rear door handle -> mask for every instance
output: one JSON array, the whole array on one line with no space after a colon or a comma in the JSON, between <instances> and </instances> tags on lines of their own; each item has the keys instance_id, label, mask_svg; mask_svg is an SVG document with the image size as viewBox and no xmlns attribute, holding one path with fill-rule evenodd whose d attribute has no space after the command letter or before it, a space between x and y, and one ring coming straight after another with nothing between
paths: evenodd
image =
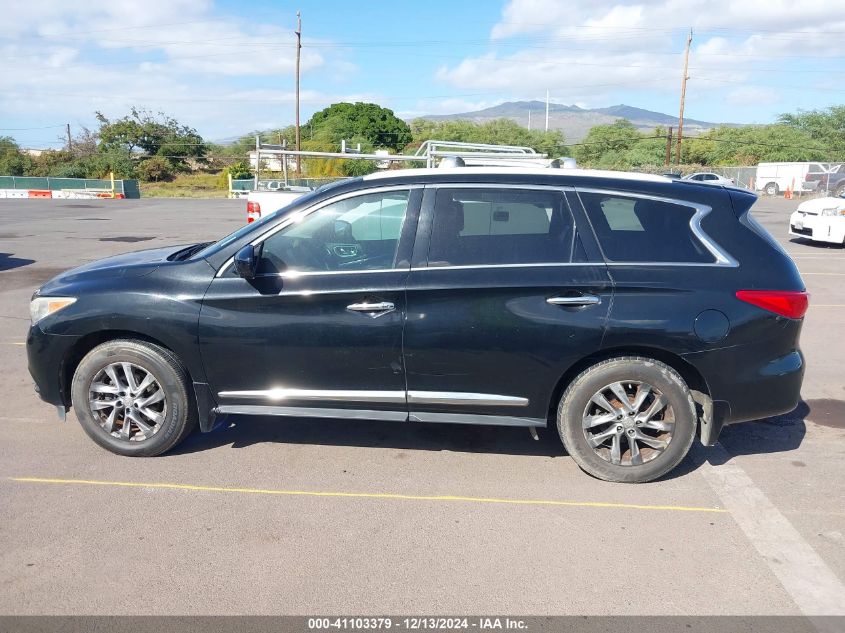
<instances>
[{"instance_id":1,"label":"rear door handle","mask_svg":"<svg viewBox=\"0 0 845 633\"><path fill-rule=\"evenodd\" d=\"M574 306L583 306L600 304L601 300L600 297L589 294L582 294L584 295L570 296L566 296L552 297L547 299L546 302L553 305Z\"/></svg>"},{"instance_id":2,"label":"rear door handle","mask_svg":"<svg viewBox=\"0 0 845 633\"><path fill-rule=\"evenodd\" d=\"M348 310L363 312L385 312L395 310L395 305L391 302L362 302L360 303L354 303L347 306Z\"/></svg>"}]
</instances>

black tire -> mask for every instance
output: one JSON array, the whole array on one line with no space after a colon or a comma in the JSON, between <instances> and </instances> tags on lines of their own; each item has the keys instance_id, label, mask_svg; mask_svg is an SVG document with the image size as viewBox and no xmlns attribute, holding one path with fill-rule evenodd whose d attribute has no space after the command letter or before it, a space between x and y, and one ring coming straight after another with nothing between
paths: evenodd
<instances>
[{"instance_id":1,"label":"black tire","mask_svg":"<svg viewBox=\"0 0 845 633\"><path fill-rule=\"evenodd\" d=\"M186 371L175 355L169 350L145 341L122 339L105 342L91 350L80 362L74 374L71 389L72 400L77 418L85 431L97 444L114 453L125 456L157 456L169 450L181 442L195 428L198 418L192 392ZM154 434L140 441L132 441L115 437L102 426L89 404L89 389L94 378L110 364L128 362L151 373L164 392L167 406L163 418Z\"/></svg>"},{"instance_id":2,"label":"black tire","mask_svg":"<svg viewBox=\"0 0 845 633\"><path fill-rule=\"evenodd\" d=\"M774 196L778 195L779 191L779 186L775 183L768 183L764 188L764 193L770 196Z\"/></svg>"},{"instance_id":3,"label":"black tire","mask_svg":"<svg viewBox=\"0 0 845 633\"><path fill-rule=\"evenodd\" d=\"M583 470L595 477L606 481L628 483L644 483L658 478L675 468L689 452L696 433L697 421L695 406L688 387L680 375L668 365L653 359L642 357L619 357L600 362L588 368L574 379L563 394L558 407L557 420L560 436L566 450ZM614 464L604 458L589 444L584 430L583 415L593 396L612 383L628 381L647 383L659 390L668 401L674 415L674 432L665 449L649 461L641 464L629 465Z\"/></svg>"},{"instance_id":4,"label":"black tire","mask_svg":"<svg viewBox=\"0 0 845 633\"><path fill-rule=\"evenodd\" d=\"M845 184L841 185L840 185L835 189L834 193L834 196L839 197L845 195Z\"/></svg>"}]
</instances>

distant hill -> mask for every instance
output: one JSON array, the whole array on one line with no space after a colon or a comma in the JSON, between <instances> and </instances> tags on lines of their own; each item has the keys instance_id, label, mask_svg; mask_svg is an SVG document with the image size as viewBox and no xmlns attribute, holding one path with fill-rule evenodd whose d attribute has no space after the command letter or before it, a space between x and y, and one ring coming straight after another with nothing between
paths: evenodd
<instances>
[{"instance_id":1,"label":"distant hill","mask_svg":"<svg viewBox=\"0 0 845 633\"><path fill-rule=\"evenodd\" d=\"M586 109L573 105L549 103L549 128L563 130L567 142L577 142L583 139L592 126L606 124L611 124L620 119L628 119L642 132L652 131L657 126L678 126L678 117L621 104L604 108ZM526 101L508 102L476 111L442 115L425 115L419 118L431 120L469 120L480 123L497 118L506 118L513 119L521 125L528 127L530 111L531 129L543 129L545 121L545 101ZM684 118L684 133L694 135L716 127L721 124Z\"/></svg>"}]
</instances>

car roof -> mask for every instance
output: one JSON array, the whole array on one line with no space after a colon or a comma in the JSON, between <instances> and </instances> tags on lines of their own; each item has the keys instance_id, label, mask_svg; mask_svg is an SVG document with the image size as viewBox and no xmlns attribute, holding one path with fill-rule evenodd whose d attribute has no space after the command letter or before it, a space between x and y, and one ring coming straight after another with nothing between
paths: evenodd
<instances>
[{"instance_id":1,"label":"car roof","mask_svg":"<svg viewBox=\"0 0 845 633\"><path fill-rule=\"evenodd\" d=\"M452 167L448 168L428 168L392 170L370 174L363 177L364 181L412 178L427 176L431 177L450 176L475 176L479 175L492 176L530 176L609 179L617 179L633 181L661 183L672 183L673 179L660 175L631 172L570 168L528 167Z\"/></svg>"}]
</instances>

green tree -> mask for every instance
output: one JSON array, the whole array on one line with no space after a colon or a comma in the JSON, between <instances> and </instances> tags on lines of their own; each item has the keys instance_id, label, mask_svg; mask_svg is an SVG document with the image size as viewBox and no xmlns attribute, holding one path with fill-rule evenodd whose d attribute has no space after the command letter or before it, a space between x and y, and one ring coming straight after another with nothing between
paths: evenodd
<instances>
[{"instance_id":1,"label":"green tree","mask_svg":"<svg viewBox=\"0 0 845 633\"><path fill-rule=\"evenodd\" d=\"M806 133L813 140L824 144L831 152L830 158L834 160L845 160L845 105L839 105L820 110L802 111L795 113L786 113L779 116L778 121L783 124Z\"/></svg>"},{"instance_id":2,"label":"green tree","mask_svg":"<svg viewBox=\"0 0 845 633\"><path fill-rule=\"evenodd\" d=\"M607 167L625 168L630 167L630 159L627 155L644 137L629 120L621 119L611 124L599 125L591 128L583 141L576 147L574 152L577 160L587 166L609 168Z\"/></svg>"},{"instance_id":3,"label":"green tree","mask_svg":"<svg viewBox=\"0 0 845 633\"><path fill-rule=\"evenodd\" d=\"M116 120L112 121L99 112L95 113L101 126L98 133L101 152L123 152L132 157L143 152L147 157L159 156L170 161L172 166L178 169L187 169L189 159L204 160L208 148L196 130L163 113L154 115L145 110L140 110L133 107L128 115Z\"/></svg>"},{"instance_id":4,"label":"green tree","mask_svg":"<svg viewBox=\"0 0 845 633\"><path fill-rule=\"evenodd\" d=\"M308 131L309 140L328 142L335 147L339 146L342 139L350 140L360 138L373 148L387 148L399 151L412 140L411 131L407 123L394 115L393 111L375 104L358 102L352 103L341 102L315 113L302 129Z\"/></svg>"},{"instance_id":5,"label":"green tree","mask_svg":"<svg viewBox=\"0 0 845 633\"><path fill-rule=\"evenodd\" d=\"M0 136L0 175L4 175L18 176L23 175L28 169L31 163L30 157L21 152L19 145L11 137L5 136Z\"/></svg>"},{"instance_id":6,"label":"green tree","mask_svg":"<svg viewBox=\"0 0 845 633\"><path fill-rule=\"evenodd\" d=\"M174 172L173 166L168 160L160 156L153 156L138 163L137 171L141 179L148 182L157 182L172 179Z\"/></svg>"},{"instance_id":7,"label":"green tree","mask_svg":"<svg viewBox=\"0 0 845 633\"><path fill-rule=\"evenodd\" d=\"M682 162L709 165L753 165L761 162L826 161L830 155L830 148L825 142L812 138L809 133L799 128L784 124L735 127L721 126L696 137L685 137L683 143Z\"/></svg>"}]
</instances>

